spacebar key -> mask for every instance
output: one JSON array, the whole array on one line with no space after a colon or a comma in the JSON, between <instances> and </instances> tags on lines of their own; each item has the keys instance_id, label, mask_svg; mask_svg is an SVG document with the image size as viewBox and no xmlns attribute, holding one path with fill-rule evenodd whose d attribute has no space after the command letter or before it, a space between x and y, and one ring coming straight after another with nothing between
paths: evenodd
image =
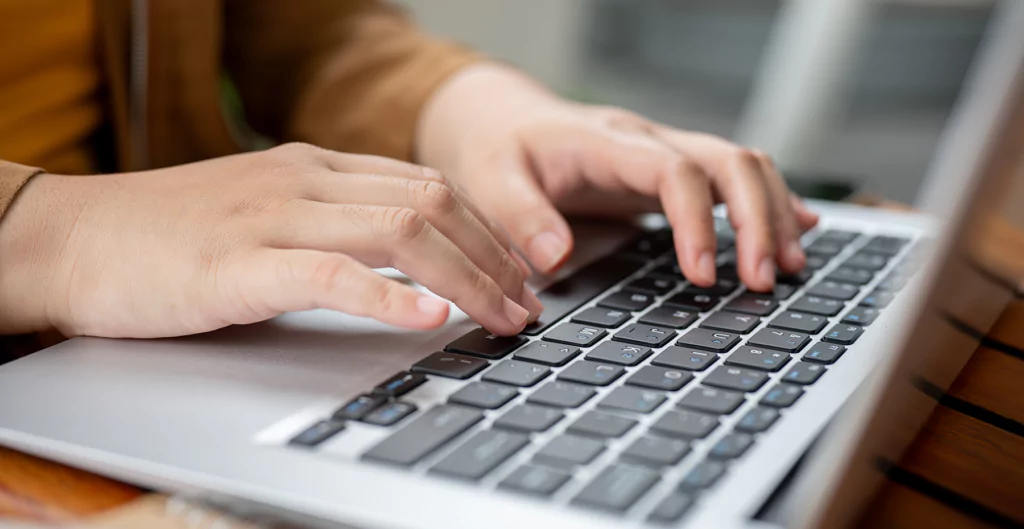
<instances>
[{"instance_id":1,"label":"spacebar key","mask_svg":"<svg viewBox=\"0 0 1024 529\"><path fill-rule=\"evenodd\" d=\"M544 305L544 310L536 322L525 329L521 334L533 336L541 333L573 311L638 270L644 264L641 262L610 256L601 259L584 267L572 275L549 287L536 295Z\"/></svg>"},{"instance_id":2,"label":"spacebar key","mask_svg":"<svg viewBox=\"0 0 1024 529\"><path fill-rule=\"evenodd\" d=\"M407 426L396 432L373 447L361 456L365 459L405 466L413 465L477 423L483 418L483 414L476 410L456 405L442 405L433 408L411 422Z\"/></svg>"}]
</instances>

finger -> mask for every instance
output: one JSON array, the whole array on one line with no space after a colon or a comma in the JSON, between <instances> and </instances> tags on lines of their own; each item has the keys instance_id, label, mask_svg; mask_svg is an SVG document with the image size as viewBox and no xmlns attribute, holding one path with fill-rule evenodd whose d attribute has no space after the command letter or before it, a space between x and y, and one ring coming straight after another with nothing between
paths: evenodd
<instances>
[{"instance_id":1,"label":"finger","mask_svg":"<svg viewBox=\"0 0 1024 529\"><path fill-rule=\"evenodd\" d=\"M699 166L689 162L673 163L667 168L662 179L659 193L666 216L673 227L673 235L679 262L684 274L690 281L699 286L709 287L714 285L716 280L715 255L716 240L714 235L713 206L709 178Z\"/></svg>"},{"instance_id":2,"label":"finger","mask_svg":"<svg viewBox=\"0 0 1024 529\"><path fill-rule=\"evenodd\" d=\"M760 152L754 152L760 163L761 172L764 177L772 207L774 228L776 240L776 260L782 270L788 273L795 273L801 270L806 263L806 257L800 243L801 230L796 219L796 215L790 200L790 193L784 180L777 170L769 156Z\"/></svg>"},{"instance_id":3,"label":"finger","mask_svg":"<svg viewBox=\"0 0 1024 529\"><path fill-rule=\"evenodd\" d=\"M819 220L819 216L808 209L806 205L796 194L791 192L789 198L792 207L796 214L796 219L801 230L806 232L816 226Z\"/></svg>"}]
</instances>

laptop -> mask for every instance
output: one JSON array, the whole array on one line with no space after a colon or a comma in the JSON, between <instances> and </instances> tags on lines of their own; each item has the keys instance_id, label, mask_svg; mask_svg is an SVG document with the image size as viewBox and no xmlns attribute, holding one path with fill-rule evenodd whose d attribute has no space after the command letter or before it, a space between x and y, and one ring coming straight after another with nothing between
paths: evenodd
<instances>
[{"instance_id":1,"label":"laptop","mask_svg":"<svg viewBox=\"0 0 1024 529\"><path fill-rule=\"evenodd\" d=\"M985 231L1021 168L1019 143L1024 101L1024 4L1010 1L999 13L938 152L922 203L928 214L876 210L814 201L822 225L804 237L809 269L781 279L773 293L748 293L736 279L731 230L719 223L719 280L712 289L689 286L675 264L665 221L652 216L638 226L581 226L580 247L570 266L539 294L547 307L539 322L514 338L491 336L460 314L436 332L412 332L325 311L290 314L268 322L185 338L143 341L77 338L0 367L0 444L124 480L170 491L244 513L261 513L309 526L412 529L503 528L615 529L649 527L845 527L855 523L892 465L1014 293L1007 274L984 261Z\"/></svg>"}]
</instances>

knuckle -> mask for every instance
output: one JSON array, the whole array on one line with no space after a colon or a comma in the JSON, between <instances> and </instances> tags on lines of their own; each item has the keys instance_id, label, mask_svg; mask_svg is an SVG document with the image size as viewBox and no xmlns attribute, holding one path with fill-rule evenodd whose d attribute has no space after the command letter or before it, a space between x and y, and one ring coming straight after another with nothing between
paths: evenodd
<instances>
[{"instance_id":1,"label":"knuckle","mask_svg":"<svg viewBox=\"0 0 1024 529\"><path fill-rule=\"evenodd\" d=\"M325 258L320 260L309 270L307 280L314 288L320 289L326 292L333 292L344 279L348 267L347 263L344 259L334 258Z\"/></svg>"},{"instance_id":2,"label":"knuckle","mask_svg":"<svg viewBox=\"0 0 1024 529\"><path fill-rule=\"evenodd\" d=\"M458 202L454 189L446 183L429 181L423 181L415 184L414 199L419 208L433 214L448 214L454 211L458 206Z\"/></svg>"},{"instance_id":3,"label":"knuckle","mask_svg":"<svg viewBox=\"0 0 1024 529\"><path fill-rule=\"evenodd\" d=\"M316 151L317 147L307 143L301 142L290 142L278 146L271 150L285 153L287 155L309 155Z\"/></svg>"},{"instance_id":4,"label":"knuckle","mask_svg":"<svg viewBox=\"0 0 1024 529\"><path fill-rule=\"evenodd\" d=\"M516 288L523 284L524 278L522 273L518 266L509 253L503 252L500 260L498 272L499 276Z\"/></svg>"},{"instance_id":5,"label":"knuckle","mask_svg":"<svg viewBox=\"0 0 1024 529\"><path fill-rule=\"evenodd\" d=\"M762 154L755 150L743 147L737 147L732 156L737 159L740 163L749 167L756 167L760 166L762 159Z\"/></svg>"},{"instance_id":6,"label":"knuckle","mask_svg":"<svg viewBox=\"0 0 1024 529\"><path fill-rule=\"evenodd\" d=\"M424 166L414 166L419 168L423 176L427 181L447 184L448 182L447 178L438 170L430 167Z\"/></svg>"},{"instance_id":7,"label":"knuckle","mask_svg":"<svg viewBox=\"0 0 1024 529\"><path fill-rule=\"evenodd\" d=\"M396 298L398 297L397 284L390 281L381 281L377 286L373 287L374 291L372 295L373 310L378 313L389 313L393 311L398 304Z\"/></svg>"},{"instance_id":8,"label":"knuckle","mask_svg":"<svg viewBox=\"0 0 1024 529\"><path fill-rule=\"evenodd\" d=\"M426 219L418 212L410 208L397 207L393 208L386 208L380 216L378 233L402 240L412 240L416 238L426 229L427 223Z\"/></svg>"},{"instance_id":9,"label":"knuckle","mask_svg":"<svg viewBox=\"0 0 1024 529\"><path fill-rule=\"evenodd\" d=\"M492 297L500 299L500 290L491 278L481 271L481 270L474 268L470 281L470 285L473 291L473 292L484 295L487 297Z\"/></svg>"}]
</instances>

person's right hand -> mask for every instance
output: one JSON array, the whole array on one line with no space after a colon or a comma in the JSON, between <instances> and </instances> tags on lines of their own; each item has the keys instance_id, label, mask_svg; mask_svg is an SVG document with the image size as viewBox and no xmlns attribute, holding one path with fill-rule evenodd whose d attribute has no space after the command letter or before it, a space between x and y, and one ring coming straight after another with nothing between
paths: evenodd
<instances>
[{"instance_id":1,"label":"person's right hand","mask_svg":"<svg viewBox=\"0 0 1024 529\"><path fill-rule=\"evenodd\" d=\"M12 326L40 327L40 318L66 335L145 338L185 335L264 320L286 312L318 308L331 309L408 328L425 329L440 326L448 317L448 304L374 272L371 268L395 267L441 297L449 299L492 333L515 334L543 308L524 283L525 263L511 252L506 238L434 170L386 158L338 153L302 144L291 144L264 151L146 172L83 177L39 175L25 187L0 226L0 300L0 334Z\"/></svg>"}]
</instances>

